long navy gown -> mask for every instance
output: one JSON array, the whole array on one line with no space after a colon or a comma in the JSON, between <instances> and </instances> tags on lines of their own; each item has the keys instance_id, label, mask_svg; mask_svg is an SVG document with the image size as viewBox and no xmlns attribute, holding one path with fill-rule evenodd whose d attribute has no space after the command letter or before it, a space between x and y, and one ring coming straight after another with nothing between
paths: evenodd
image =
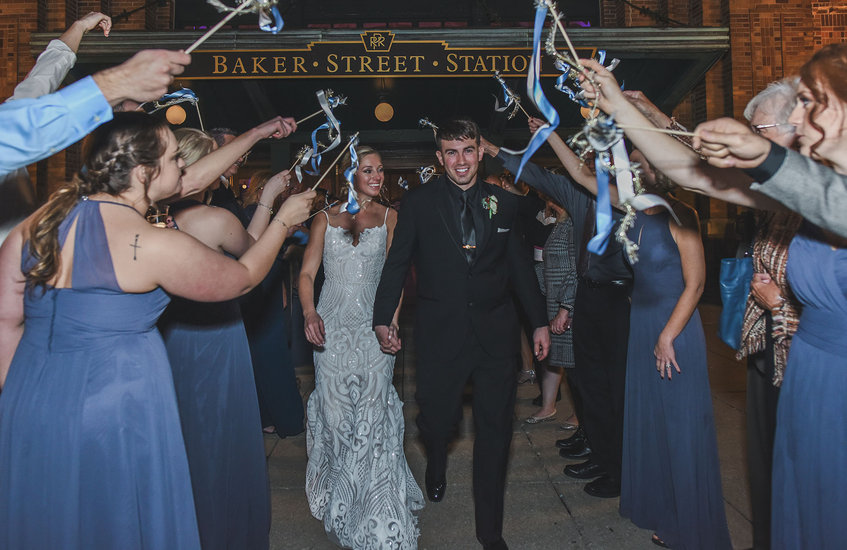
<instances>
[{"instance_id":1,"label":"long navy gown","mask_svg":"<svg viewBox=\"0 0 847 550\"><path fill-rule=\"evenodd\" d=\"M779 399L774 451L771 538L772 549L844 549L847 544L847 414L847 295L847 249L833 247L819 239L821 231L807 225L790 244L787 271L791 289L804 306L797 332L793 338Z\"/></svg>"},{"instance_id":2,"label":"long navy gown","mask_svg":"<svg viewBox=\"0 0 847 550\"><path fill-rule=\"evenodd\" d=\"M171 364L189 465L203 550L222 549L268 549L270 522L270 495L260 418L249 347L237 299L213 303L201 303L175 297L159 323Z\"/></svg>"},{"instance_id":3,"label":"long navy gown","mask_svg":"<svg viewBox=\"0 0 847 550\"><path fill-rule=\"evenodd\" d=\"M629 236L640 245L638 262L633 265L634 280L627 361L620 512L640 527L652 530L672 548L714 550L731 548L722 495L713 411L707 369L705 340L699 313L695 311L673 345L681 373L673 372L671 380L659 378L653 349L685 286L678 248L669 230L669 215L665 210L652 216L639 212Z\"/></svg>"},{"instance_id":4,"label":"long navy gown","mask_svg":"<svg viewBox=\"0 0 847 550\"><path fill-rule=\"evenodd\" d=\"M81 199L59 228L63 246L71 226L76 221L71 288L35 290L24 295L25 328L0 397L0 549L150 549L176 548L194 550L200 549L187 461L179 420L170 366L155 322L169 301L162 289L131 295L120 290L113 268L98 201ZM32 265L25 251L22 265Z\"/></svg>"}]
</instances>

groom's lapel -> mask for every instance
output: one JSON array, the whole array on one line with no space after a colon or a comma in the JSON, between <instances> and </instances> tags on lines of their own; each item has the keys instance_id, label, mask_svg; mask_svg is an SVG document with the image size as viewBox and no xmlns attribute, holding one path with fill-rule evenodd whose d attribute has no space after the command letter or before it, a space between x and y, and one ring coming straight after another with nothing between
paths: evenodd
<instances>
[{"instance_id":1,"label":"groom's lapel","mask_svg":"<svg viewBox=\"0 0 847 550\"><path fill-rule=\"evenodd\" d=\"M438 186L436 202L436 209L441 220L447 232L457 251L461 256L465 260L465 253L462 247L462 241L458 225L458 221L454 219L452 206L450 203L451 197L447 186L452 185L444 175L437 180L433 184Z\"/></svg>"}]
</instances>

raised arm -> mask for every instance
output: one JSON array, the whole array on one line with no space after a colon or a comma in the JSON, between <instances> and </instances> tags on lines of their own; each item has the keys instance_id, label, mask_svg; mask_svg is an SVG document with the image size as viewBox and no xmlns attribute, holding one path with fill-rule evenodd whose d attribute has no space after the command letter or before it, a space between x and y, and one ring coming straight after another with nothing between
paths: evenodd
<instances>
[{"instance_id":1,"label":"raised arm","mask_svg":"<svg viewBox=\"0 0 847 550\"><path fill-rule=\"evenodd\" d=\"M271 177L265 184L259 199L256 210L247 228L247 232L253 240L258 239L267 227L271 219L272 211L272 206L277 197L287 188L290 183L290 175L288 170L284 170Z\"/></svg>"},{"instance_id":2,"label":"raised arm","mask_svg":"<svg viewBox=\"0 0 847 550\"><path fill-rule=\"evenodd\" d=\"M653 124L622 93L614 77L605 67L593 60L584 60L583 66L595 72L594 78L602 90L597 105L605 112L613 116L634 144L644 155L654 167L664 173L681 187L739 205L769 210L782 210L781 206L774 201L750 189L751 178L739 170L720 170L709 165L690 149L667 134L638 128L654 128ZM583 86L586 90L586 96L593 100L595 94L588 81L584 81Z\"/></svg>"},{"instance_id":3,"label":"raised arm","mask_svg":"<svg viewBox=\"0 0 847 550\"><path fill-rule=\"evenodd\" d=\"M21 270L21 257L23 238L22 225L18 225L8 236L0 247L0 389L4 385L10 364L18 346L24 329L24 303L25 280Z\"/></svg>"},{"instance_id":4,"label":"raised arm","mask_svg":"<svg viewBox=\"0 0 847 550\"><path fill-rule=\"evenodd\" d=\"M280 139L286 137L296 130L296 124L293 118L278 116L238 136L234 140L203 157L186 168L182 181L182 196L190 196L203 190L216 181L237 159L245 154L261 139L270 138Z\"/></svg>"}]
</instances>

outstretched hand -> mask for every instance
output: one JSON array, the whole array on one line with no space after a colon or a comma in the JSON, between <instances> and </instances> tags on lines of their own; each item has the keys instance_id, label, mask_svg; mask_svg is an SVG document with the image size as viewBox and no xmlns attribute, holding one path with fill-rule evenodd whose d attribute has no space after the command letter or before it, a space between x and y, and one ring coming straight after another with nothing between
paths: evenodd
<instances>
[{"instance_id":1,"label":"outstretched hand","mask_svg":"<svg viewBox=\"0 0 847 550\"><path fill-rule=\"evenodd\" d=\"M601 64L592 59L580 59L580 62L587 71L579 75L579 81L585 93L585 98L590 102L595 101L600 109L609 114L613 114L620 106L630 102L620 89L619 85L612 73ZM591 81L587 77L591 75Z\"/></svg>"},{"instance_id":2,"label":"outstretched hand","mask_svg":"<svg viewBox=\"0 0 847 550\"><path fill-rule=\"evenodd\" d=\"M402 347L402 343L399 334L399 327L393 323L391 326L380 325L373 327L380 345L381 350L385 353L390 354L396 354Z\"/></svg>"},{"instance_id":3,"label":"outstretched hand","mask_svg":"<svg viewBox=\"0 0 847 550\"><path fill-rule=\"evenodd\" d=\"M770 152L772 144L766 139L757 135L746 125L731 118L721 118L706 122L697 126L693 143L694 149L707 158L708 163L718 167L755 168L764 162Z\"/></svg>"},{"instance_id":4,"label":"outstretched hand","mask_svg":"<svg viewBox=\"0 0 847 550\"><path fill-rule=\"evenodd\" d=\"M296 131L297 127L296 121L291 117L285 117L277 116L259 125L256 129L263 138L271 138L280 139L286 137L295 131Z\"/></svg>"}]
</instances>

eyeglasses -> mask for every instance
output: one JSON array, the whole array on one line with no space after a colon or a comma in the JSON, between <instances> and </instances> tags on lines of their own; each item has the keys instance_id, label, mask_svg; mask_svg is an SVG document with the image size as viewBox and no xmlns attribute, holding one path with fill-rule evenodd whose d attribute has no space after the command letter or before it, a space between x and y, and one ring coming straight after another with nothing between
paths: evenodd
<instances>
[{"instance_id":1,"label":"eyeglasses","mask_svg":"<svg viewBox=\"0 0 847 550\"><path fill-rule=\"evenodd\" d=\"M757 134L761 135L762 131L769 128L775 128L779 127L788 126L792 127L793 132L794 125L787 123L770 123L772 124L767 124L751 125L752 130Z\"/></svg>"}]
</instances>

